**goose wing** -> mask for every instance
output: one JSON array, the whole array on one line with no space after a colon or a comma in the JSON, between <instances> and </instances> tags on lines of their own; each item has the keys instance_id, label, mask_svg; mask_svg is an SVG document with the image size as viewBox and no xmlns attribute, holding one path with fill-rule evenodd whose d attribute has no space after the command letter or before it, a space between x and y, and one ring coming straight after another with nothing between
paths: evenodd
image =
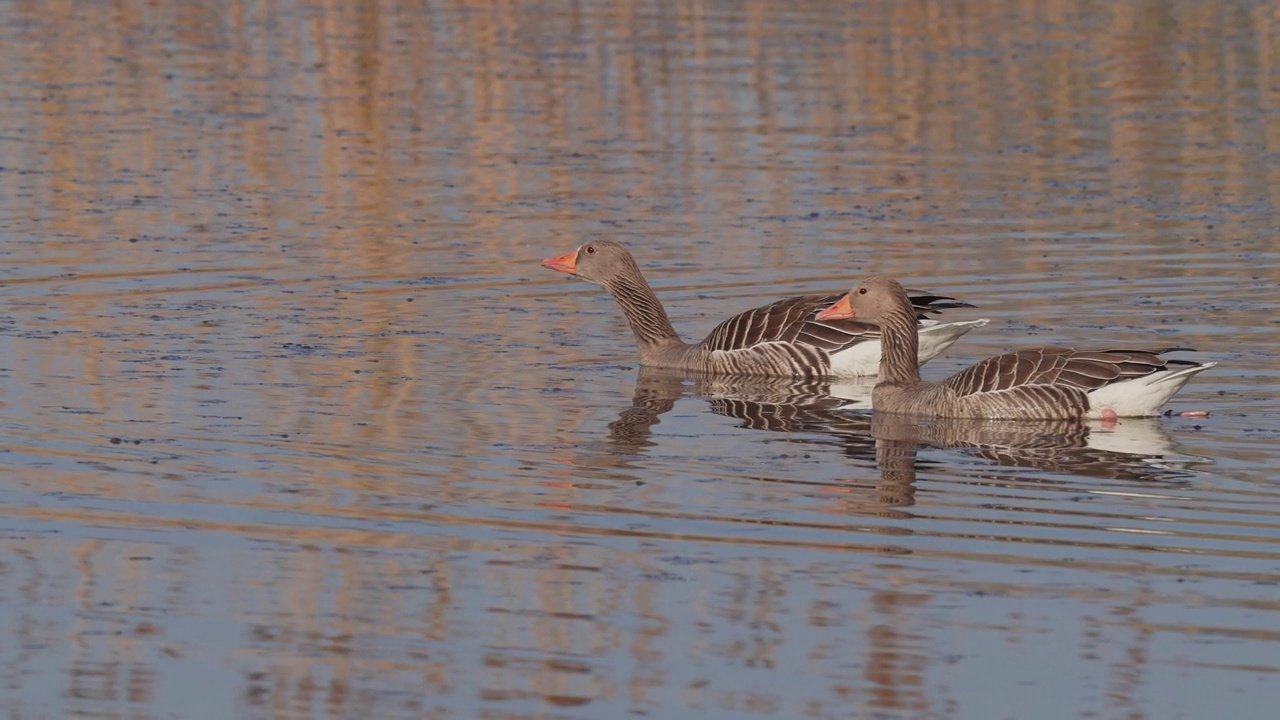
<instances>
[{"instance_id":1,"label":"goose wing","mask_svg":"<svg viewBox=\"0 0 1280 720\"><path fill-rule=\"evenodd\" d=\"M1167 369L1170 362L1159 355L1179 348L1155 350L1083 350L1054 346L1043 346L990 357L942 382L960 397L991 393L1048 392L1052 389L1073 390L1087 393L1112 383L1142 377Z\"/></svg>"},{"instance_id":2,"label":"goose wing","mask_svg":"<svg viewBox=\"0 0 1280 720\"><path fill-rule=\"evenodd\" d=\"M813 319L817 312L837 302L843 295L838 294L798 296L781 300L743 312L726 320L712 330L702 342L703 347L715 351L743 350L765 343L801 343L834 354L864 341L881 337L877 324L854 319L819 321ZM946 309L972 306L949 297L908 290L918 320Z\"/></svg>"}]
</instances>

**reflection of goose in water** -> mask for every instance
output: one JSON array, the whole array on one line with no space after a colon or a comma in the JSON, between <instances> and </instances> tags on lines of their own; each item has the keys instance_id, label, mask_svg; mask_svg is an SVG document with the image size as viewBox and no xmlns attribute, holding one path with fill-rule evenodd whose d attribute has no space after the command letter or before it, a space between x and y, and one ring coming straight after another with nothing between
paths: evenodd
<instances>
[{"instance_id":1,"label":"reflection of goose in water","mask_svg":"<svg viewBox=\"0 0 1280 720\"><path fill-rule=\"evenodd\" d=\"M1023 467L1095 477L1137 480L1184 480L1191 458L1176 454L1160 419L1130 419L1108 426L1076 420L1042 421L1010 421L934 418L912 418L884 413L869 414L845 411L852 405L864 407L872 386L868 382L765 378L688 377L658 369L642 369L637 378L632 405L610 424L609 440L616 449L630 455L654 444L650 431L681 397L699 397L708 400L713 413L739 419L743 428L792 433L810 433L818 437L796 437L793 442L820 444L837 443L848 457L870 461L874 456L881 468L901 474L909 469L900 462L886 469L885 456L911 459L909 471L913 478L916 449L925 446L960 451L1004 466Z\"/></svg>"},{"instance_id":2,"label":"reflection of goose in water","mask_svg":"<svg viewBox=\"0 0 1280 720\"><path fill-rule=\"evenodd\" d=\"M1134 480L1184 480L1191 465L1205 460L1179 454L1174 449L1161 420L1153 418L1129 419L1113 424L1089 423L1076 420L1024 421L908 417L889 413L875 413L871 418L871 431L878 444L892 443L913 448L924 446L955 450L1008 467L1021 467L1093 477Z\"/></svg>"},{"instance_id":3,"label":"reflection of goose in water","mask_svg":"<svg viewBox=\"0 0 1280 720\"><path fill-rule=\"evenodd\" d=\"M840 411L852 407L868 407L872 383L854 379L839 381L822 379L699 377L689 377L678 372L651 368L641 368L637 378L631 407L621 412L617 420L609 424L610 439L617 443L638 448L651 445L650 428L684 396L707 399L714 414L740 419L742 428L792 433L810 431L851 438L869 454L874 442L870 435L870 417Z\"/></svg>"}]
</instances>

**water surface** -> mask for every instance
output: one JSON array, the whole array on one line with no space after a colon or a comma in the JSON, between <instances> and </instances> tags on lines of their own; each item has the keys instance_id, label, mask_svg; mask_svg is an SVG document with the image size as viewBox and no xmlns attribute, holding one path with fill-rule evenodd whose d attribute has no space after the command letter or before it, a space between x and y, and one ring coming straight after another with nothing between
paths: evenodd
<instances>
[{"instance_id":1,"label":"water surface","mask_svg":"<svg viewBox=\"0 0 1280 720\"><path fill-rule=\"evenodd\" d=\"M1280 429L1277 212L1280 25L1265 3L773 3L770 2L8 3L0 6L0 293L0 628L0 693L11 717L477 718L732 717L1271 717L1280 689ZM993 319L924 369L936 379L987 355L1027 344L1190 346L1220 366L1196 378L1170 407L1211 413L1086 427L910 426L842 407L866 387L701 381L641 371L623 318L603 291L538 267L539 260L601 236L630 246L685 337L698 338L728 314L794 293L842 291L863 273L885 273L978 305L952 315Z\"/></svg>"}]
</instances>

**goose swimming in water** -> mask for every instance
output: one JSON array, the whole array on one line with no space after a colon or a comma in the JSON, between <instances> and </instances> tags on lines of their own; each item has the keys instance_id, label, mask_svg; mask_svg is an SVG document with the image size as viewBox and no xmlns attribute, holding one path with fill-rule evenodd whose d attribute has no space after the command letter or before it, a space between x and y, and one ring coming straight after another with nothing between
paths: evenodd
<instances>
[{"instance_id":1,"label":"goose swimming in water","mask_svg":"<svg viewBox=\"0 0 1280 720\"><path fill-rule=\"evenodd\" d=\"M607 289L621 308L635 336L642 365L703 373L760 376L820 377L858 377L877 374L880 356L880 327L863 319L816 320L817 312L838 300L838 294L791 297L741 313L719 324L701 343L684 343L672 325L661 303L645 280L629 250L616 242L590 241L569 252L544 260L542 266L572 275ZM942 323L926 317L943 309L969 306L950 298L912 291L908 298L908 312L916 343L919 364L940 354L967 332L988 323L986 319Z\"/></svg>"}]
</instances>

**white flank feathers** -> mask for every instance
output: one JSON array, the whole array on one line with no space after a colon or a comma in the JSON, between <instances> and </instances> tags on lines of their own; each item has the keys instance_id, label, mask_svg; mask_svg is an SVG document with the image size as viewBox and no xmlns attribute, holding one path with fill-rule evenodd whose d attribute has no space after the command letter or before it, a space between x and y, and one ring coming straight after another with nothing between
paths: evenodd
<instances>
[{"instance_id":1,"label":"white flank feathers","mask_svg":"<svg viewBox=\"0 0 1280 720\"><path fill-rule=\"evenodd\" d=\"M1140 417L1158 415L1161 407L1169 400L1196 374L1215 366L1216 362L1188 365L1180 365L1145 376L1110 384L1087 394L1090 406L1085 418L1100 419L1102 410L1112 410L1117 417Z\"/></svg>"},{"instance_id":2,"label":"white flank feathers","mask_svg":"<svg viewBox=\"0 0 1280 720\"><path fill-rule=\"evenodd\" d=\"M972 329L984 326L989 323L989 319L981 318L976 320L949 322L940 322L933 320L920 320L918 355L921 364L939 355ZM878 375L882 343L878 340L868 340L831 356L830 375L838 377L862 377Z\"/></svg>"}]
</instances>

